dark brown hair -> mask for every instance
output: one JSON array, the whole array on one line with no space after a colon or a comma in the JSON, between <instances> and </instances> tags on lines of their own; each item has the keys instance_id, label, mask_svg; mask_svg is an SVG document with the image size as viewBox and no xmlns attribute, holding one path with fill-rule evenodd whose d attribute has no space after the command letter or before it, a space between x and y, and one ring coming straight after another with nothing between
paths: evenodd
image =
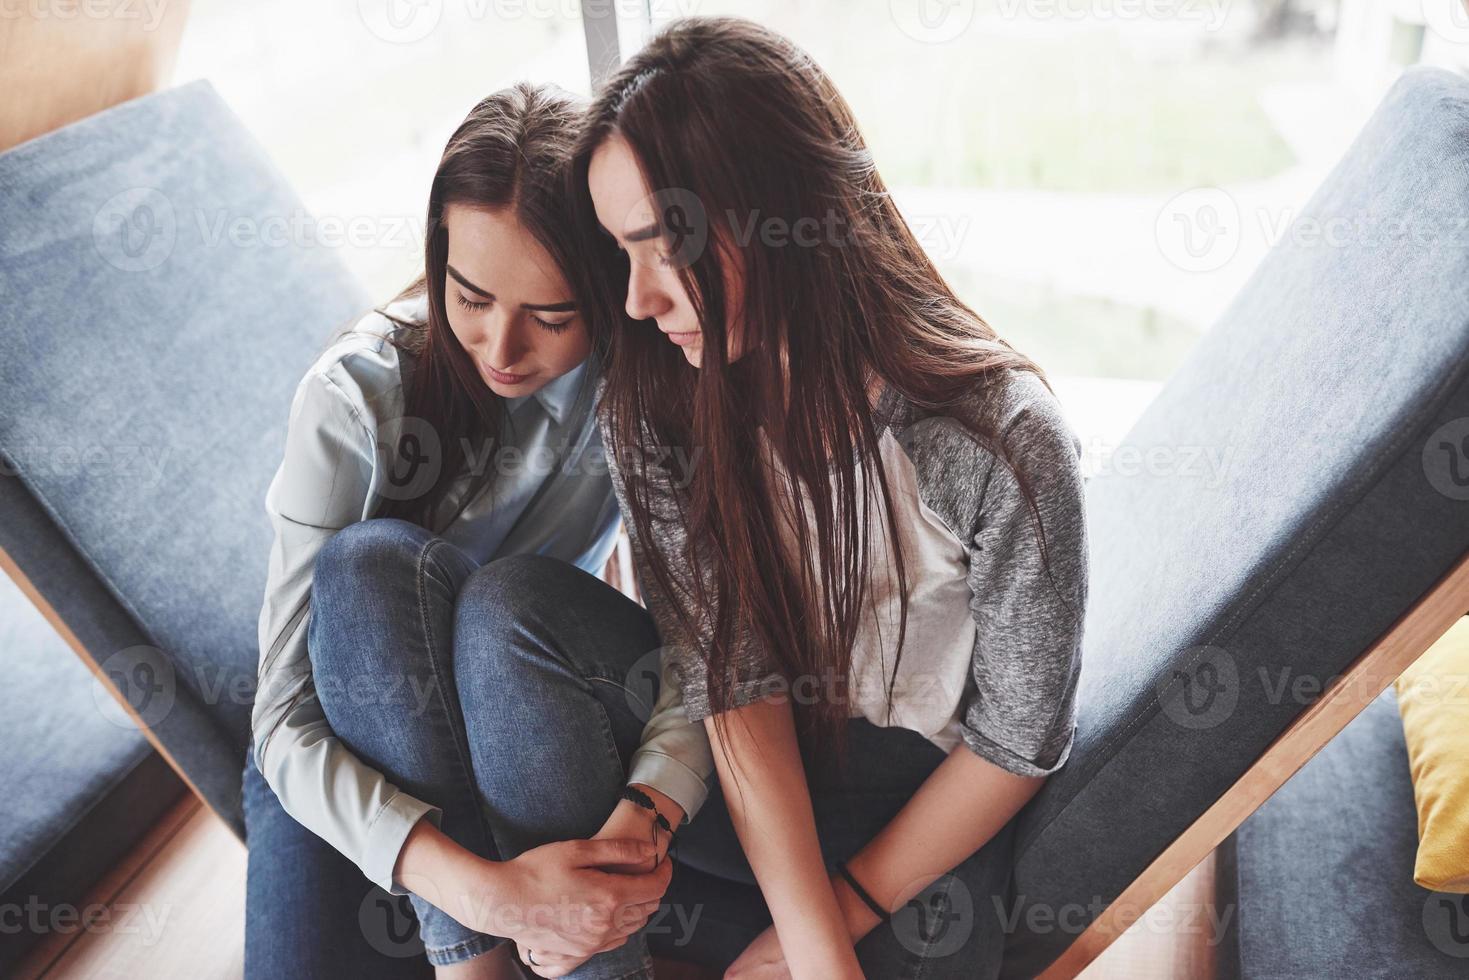
<instances>
[{"instance_id":1,"label":"dark brown hair","mask_svg":"<svg viewBox=\"0 0 1469 980\"><path fill-rule=\"evenodd\" d=\"M570 173L581 221L596 222L587 183L591 156L613 134L626 139L638 161L668 248L678 248L664 203L703 210L710 244L677 267L698 316L705 346L697 372L654 330L612 326L603 404L612 424L609 450L627 475L628 508L634 532L646 542L653 522L647 475L656 447L687 447L692 466L679 501L700 574L675 582L667 555L649 554L650 571L692 636L706 628L712 646L696 651L706 664L716 726L732 703L737 636L747 631L790 683L801 677L849 679L852 651L866 592L869 549L858 497L857 471L879 488L901 597L900 657L906 632L907 586L897 525L866 382L873 373L917 407L961 419L970 433L1015 472L1045 550L1033 493L996 432L996 398L974 396L1013 368L1044 374L954 294L905 223L880 177L847 103L813 59L784 37L742 18L699 18L672 22L609 80L593 103ZM803 753L844 755L847 704L825 697L795 708ZM788 230L813 219L826 232L801 246L741 236L752 220L780 219ZM787 476L779 495L796 504L780 511L756 442L762 427ZM815 554L817 565L783 560L777 526L783 515L795 525L797 555ZM730 327L741 331L743 355L729 362ZM726 296L729 281L744 283L740 296Z\"/></svg>"}]
</instances>

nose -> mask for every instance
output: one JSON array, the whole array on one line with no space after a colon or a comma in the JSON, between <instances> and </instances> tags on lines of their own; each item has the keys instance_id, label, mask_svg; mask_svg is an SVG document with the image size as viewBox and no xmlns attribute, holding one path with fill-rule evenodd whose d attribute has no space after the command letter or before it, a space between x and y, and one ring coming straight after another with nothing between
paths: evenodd
<instances>
[{"instance_id":1,"label":"nose","mask_svg":"<svg viewBox=\"0 0 1469 980\"><path fill-rule=\"evenodd\" d=\"M494 368L508 371L514 369L524 352L524 345L521 340L513 318L497 308L492 312L486 327L479 349L481 358Z\"/></svg>"},{"instance_id":2,"label":"nose","mask_svg":"<svg viewBox=\"0 0 1469 980\"><path fill-rule=\"evenodd\" d=\"M667 312L671 305L668 292L661 284L655 271L636 260L629 262L630 268L625 310L630 318L637 320L646 320Z\"/></svg>"}]
</instances>

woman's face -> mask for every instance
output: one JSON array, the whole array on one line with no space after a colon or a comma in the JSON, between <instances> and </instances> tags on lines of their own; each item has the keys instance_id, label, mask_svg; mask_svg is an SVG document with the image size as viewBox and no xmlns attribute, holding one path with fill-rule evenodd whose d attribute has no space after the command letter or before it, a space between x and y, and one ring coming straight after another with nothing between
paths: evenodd
<instances>
[{"instance_id":1,"label":"woman's face","mask_svg":"<svg viewBox=\"0 0 1469 980\"><path fill-rule=\"evenodd\" d=\"M464 350L470 355L487 387L506 398L528 395L577 367L590 353L590 338L565 277L547 251L508 208L489 210L449 203L444 209L443 222L449 240L444 301L450 327Z\"/></svg>"},{"instance_id":2,"label":"woman's face","mask_svg":"<svg viewBox=\"0 0 1469 980\"><path fill-rule=\"evenodd\" d=\"M653 320L670 342L678 345L689 363L698 368L702 360L703 336L697 314L679 276L679 266L668 256L655 197L646 185L633 150L621 134L613 133L595 150L589 164L588 182L598 221L631 258L625 309L633 320ZM726 273L726 295L737 298L738 272ZM685 266L698 256L679 256L679 263ZM738 343L732 343L731 360L739 357ZM737 335L738 331L733 317L728 320Z\"/></svg>"}]
</instances>

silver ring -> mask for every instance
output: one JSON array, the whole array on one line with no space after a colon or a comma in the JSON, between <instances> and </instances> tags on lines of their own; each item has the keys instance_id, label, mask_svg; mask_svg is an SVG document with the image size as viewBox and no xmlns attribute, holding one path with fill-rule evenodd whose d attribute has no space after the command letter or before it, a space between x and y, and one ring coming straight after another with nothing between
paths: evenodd
<instances>
[{"instance_id":1,"label":"silver ring","mask_svg":"<svg viewBox=\"0 0 1469 980\"><path fill-rule=\"evenodd\" d=\"M533 951L527 948L527 961L529 965L539 965L535 961L533 957Z\"/></svg>"}]
</instances>

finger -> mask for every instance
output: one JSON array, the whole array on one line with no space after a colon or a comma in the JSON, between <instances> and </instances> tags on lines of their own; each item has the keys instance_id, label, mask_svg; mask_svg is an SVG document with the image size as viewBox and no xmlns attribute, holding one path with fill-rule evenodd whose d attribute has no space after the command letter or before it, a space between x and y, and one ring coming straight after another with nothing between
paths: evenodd
<instances>
[{"instance_id":1,"label":"finger","mask_svg":"<svg viewBox=\"0 0 1469 980\"><path fill-rule=\"evenodd\" d=\"M619 864L634 865L652 858L656 854L650 841L627 838L602 838L573 841L573 858L579 867L589 867L608 864Z\"/></svg>"}]
</instances>

